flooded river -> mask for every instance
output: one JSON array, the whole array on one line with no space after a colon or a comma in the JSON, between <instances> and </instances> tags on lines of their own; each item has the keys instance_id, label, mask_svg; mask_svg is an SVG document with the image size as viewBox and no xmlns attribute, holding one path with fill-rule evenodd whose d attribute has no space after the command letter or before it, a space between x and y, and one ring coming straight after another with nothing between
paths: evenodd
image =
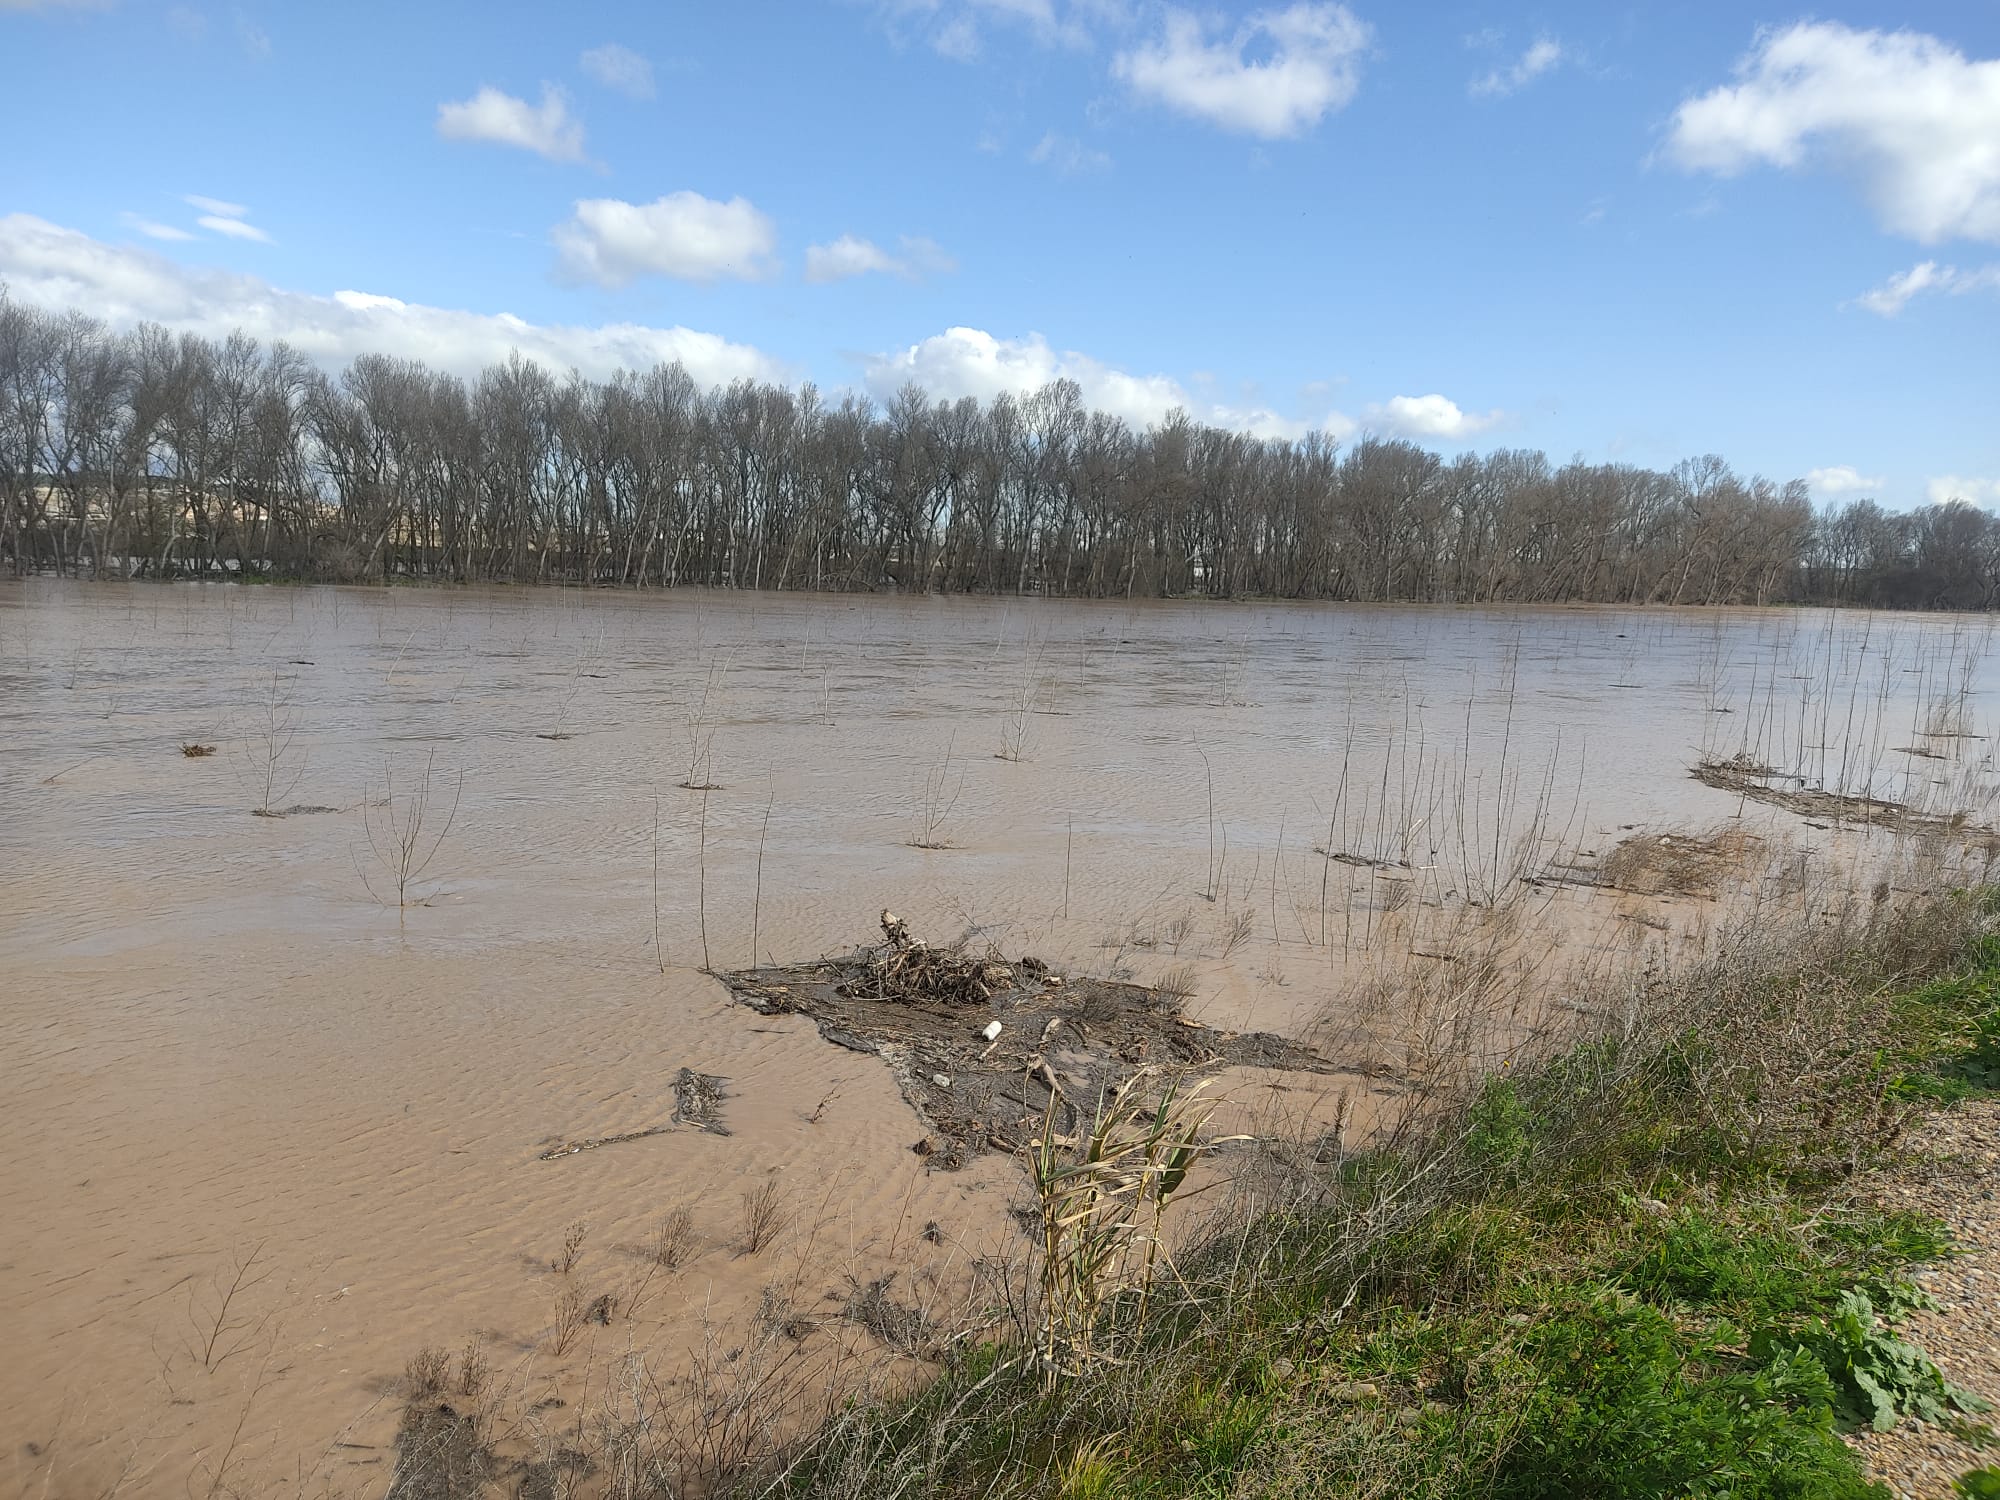
<instances>
[{"instance_id":1,"label":"flooded river","mask_svg":"<svg viewBox=\"0 0 2000 1500\"><path fill-rule=\"evenodd\" d=\"M880 1061L827 1044L807 1019L748 1011L706 972L806 959L872 939L885 906L932 939L988 943L1081 973L1193 966L1191 1014L1214 1026L1304 1035L1372 1018L1340 1015L1398 908L1490 907L1527 877L1589 867L1634 832L1706 828L1740 817L1829 854L1846 838L1691 779L1697 759L1745 756L1806 784L1903 800L1987 798L1997 678L1985 619L1763 612L1413 609L527 591L444 591L0 584L0 1079L9 1147L0 1159L0 1485L75 1494L204 1492L218 1474L247 1493L381 1493L403 1364L418 1347L479 1339L516 1380L555 1382L556 1257L570 1225L588 1226L572 1281L640 1304L601 1336L662 1349L690 1347L746 1318L777 1278L814 1297L885 1274L939 1280L1005 1234L1019 1171L997 1154L942 1172L910 1149L923 1131ZM682 1068L724 1080L720 1131L679 1128L549 1162L548 1146L670 1125ZM1600 895L1556 880L1532 889L1580 949L1629 941ZM743 1200L772 1183L784 1208L777 1242L743 1255ZM685 1262L654 1277L641 1249L678 1207L694 1224Z\"/></svg>"}]
</instances>

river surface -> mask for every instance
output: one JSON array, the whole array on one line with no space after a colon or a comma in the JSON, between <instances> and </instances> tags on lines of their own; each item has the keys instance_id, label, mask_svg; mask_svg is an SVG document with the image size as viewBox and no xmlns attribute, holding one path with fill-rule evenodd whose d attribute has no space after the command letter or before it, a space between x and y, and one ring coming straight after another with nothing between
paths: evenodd
<instances>
[{"instance_id":1,"label":"river surface","mask_svg":"<svg viewBox=\"0 0 2000 1500\"><path fill-rule=\"evenodd\" d=\"M60 585L0 584L0 1331L0 1488L143 1495L289 1483L300 1493L381 1493L400 1372L417 1347L481 1337L520 1381L545 1380L556 1254L570 1224L589 1225L577 1278L626 1293L646 1278L638 1248L674 1207L694 1214L692 1259L649 1285L618 1338L673 1348L744 1317L776 1277L807 1290L898 1270L910 1285L1004 1233L1018 1170L995 1156L943 1173L910 1150L921 1129L879 1062L826 1044L804 1018L757 1016L702 971L809 958L870 940L885 906L935 940L966 936L1084 973L1194 965L1193 1013L1213 1025L1309 1033L1351 1001L1353 968L1398 903L1379 899L1383 873L1414 870L1425 908L1493 901L1522 874L1597 858L1635 830L1702 829L1758 810L1689 777L1696 759L1744 753L1814 784L1910 799L1987 776L1999 682L1984 618L1741 611L1476 610L672 594ZM680 1068L726 1079L725 1135L682 1129L552 1162L550 1143L648 1130L668 1121ZM739 1255L743 1196L779 1183L788 1229L769 1251Z\"/></svg>"}]
</instances>

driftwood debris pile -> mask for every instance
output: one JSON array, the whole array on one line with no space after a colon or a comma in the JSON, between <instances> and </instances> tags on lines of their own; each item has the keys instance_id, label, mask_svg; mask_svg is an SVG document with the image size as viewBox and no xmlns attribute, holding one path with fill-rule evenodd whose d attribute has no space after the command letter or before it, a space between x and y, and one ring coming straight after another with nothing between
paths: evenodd
<instances>
[{"instance_id":1,"label":"driftwood debris pile","mask_svg":"<svg viewBox=\"0 0 2000 1500\"><path fill-rule=\"evenodd\" d=\"M904 920L885 910L879 919L884 939L847 957L785 967L756 969L720 975L739 1001L764 1014L801 1014L812 1018L827 1041L884 1060L927 1131L911 1148L942 1167L955 1168L980 1152L1017 1152L1035 1135L1053 1098L1064 1130L1087 1118L1099 1096L1148 1064L1199 1073L1234 1064L1323 1073L1337 1071L1319 1052L1271 1034L1222 1032L1183 1016L1177 995L1128 981L1061 975L1033 956L1009 960L991 949L975 955L962 945L932 946L912 936Z\"/></svg>"}]
</instances>

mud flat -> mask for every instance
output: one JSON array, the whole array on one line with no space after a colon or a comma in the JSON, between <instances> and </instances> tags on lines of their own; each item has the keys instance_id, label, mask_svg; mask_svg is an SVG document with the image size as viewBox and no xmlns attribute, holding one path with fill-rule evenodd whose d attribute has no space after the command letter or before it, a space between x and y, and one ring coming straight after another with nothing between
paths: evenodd
<instances>
[{"instance_id":1,"label":"mud flat","mask_svg":"<svg viewBox=\"0 0 2000 1500\"><path fill-rule=\"evenodd\" d=\"M1244 1119L1281 1130L1356 1089L1386 1094L1434 1065L1468 994L1498 1008L1493 1045L1529 1039L1540 1019L1505 999L1533 993L1559 1009L1568 968L1626 963L1702 936L1739 899L1810 904L1833 884L1940 880L1967 850L1945 838L1912 863L1892 829L1702 783L1690 770L1743 755L1828 792L1991 823L1992 635L1982 620L1752 612L1476 611L534 592L8 585L0 593L0 1060L11 1140L0 1166L0 1325L8 1330L0 1488L188 1494L223 1488L380 1493L415 1352L476 1346L498 1390L569 1404L615 1351L685 1371L762 1317L866 1378L915 1359L845 1316L852 1296L892 1329L1014 1243L1022 1122L1044 1103L1035 1061L1077 1098L1142 1059L1218 1069ZM983 1002L929 1006L857 991L854 953L889 907L937 951L1002 965Z\"/></svg>"}]
</instances>

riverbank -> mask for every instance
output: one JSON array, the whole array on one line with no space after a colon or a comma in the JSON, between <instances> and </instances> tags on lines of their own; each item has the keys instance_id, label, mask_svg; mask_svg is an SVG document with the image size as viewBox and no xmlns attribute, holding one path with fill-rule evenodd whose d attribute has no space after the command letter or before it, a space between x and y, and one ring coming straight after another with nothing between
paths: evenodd
<instances>
[{"instance_id":1,"label":"riverbank","mask_svg":"<svg viewBox=\"0 0 2000 1500\"><path fill-rule=\"evenodd\" d=\"M818 1496L1547 1495L1856 1497L1880 1493L1949 1495L1947 1466L1990 1461L1985 1399L1952 1379L1990 1382L1994 1302L1975 1258L1991 1237L1991 1102L2000 1018L2000 955L1989 896L1956 898L1810 934L1734 933L1714 957L1626 990L1616 1030L1545 1061L1505 1068L1436 1107L1384 1149L1348 1155L1326 1141L1239 1177L1239 1197L1182 1259L1175 1289L1139 1316L1134 1298L1113 1299L1098 1330L1100 1359L1054 1375L1033 1355L1031 1327L962 1355L913 1400L844 1414L791 1461L775 1492ZM1945 1370L1908 1336L1952 1346ZM1851 1446L1844 1431L1886 1429Z\"/></svg>"}]
</instances>

